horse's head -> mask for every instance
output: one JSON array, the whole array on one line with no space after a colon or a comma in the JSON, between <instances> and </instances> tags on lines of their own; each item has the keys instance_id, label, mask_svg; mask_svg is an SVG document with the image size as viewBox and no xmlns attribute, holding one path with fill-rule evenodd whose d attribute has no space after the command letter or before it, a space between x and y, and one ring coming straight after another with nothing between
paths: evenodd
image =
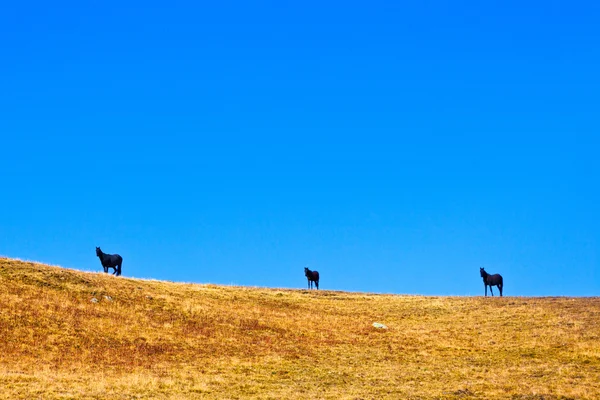
<instances>
[{"instance_id":1,"label":"horse's head","mask_svg":"<svg viewBox=\"0 0 600 400\"><path fill-rule=\"evenodd\" d=\"M480 276L484 278L488 275L486 271L485 272L484 268L480 267Z\"/></svg>"},{"instance_id":2,"label":"horse's head","mask_svg":"<svg viewBox=\"0 0 600 400\"><path fill-rule=\"evenodd\" d=\"M96 247L96 255L99 256L103 253L102 252L100 248L101 247Z\"/></svg>"},{"instance_id":3,"label":"horse's head","mask_svg":"<svg viewBox=\"0 0 600 400\"><path fill-rule=\"evenodd\" d=\"M305 276L308 277L309 277L309 276L311 272L307 267L304 268Z\"/></svg>"}]
</instances>

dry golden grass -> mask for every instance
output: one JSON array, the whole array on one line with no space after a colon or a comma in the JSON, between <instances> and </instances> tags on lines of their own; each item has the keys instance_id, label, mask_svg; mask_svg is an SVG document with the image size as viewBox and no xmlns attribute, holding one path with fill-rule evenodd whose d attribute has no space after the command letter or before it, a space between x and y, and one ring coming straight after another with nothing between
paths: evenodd
<instances>
[{"instance_id":1,"label":"dry golden grass","mask_svg":"<svg viewBox=\"0 0 600 400\"><path fill-rule=\"evenodd\" d=\"M600 298L438 297L400 296L324 291L287 290L170 283L116 277L0 258L0 398L13 399L194 399L380 399L600 399ZM384 322L390 329L380 331L372 327L372 322Z\"/></svg>"}]
</instances>

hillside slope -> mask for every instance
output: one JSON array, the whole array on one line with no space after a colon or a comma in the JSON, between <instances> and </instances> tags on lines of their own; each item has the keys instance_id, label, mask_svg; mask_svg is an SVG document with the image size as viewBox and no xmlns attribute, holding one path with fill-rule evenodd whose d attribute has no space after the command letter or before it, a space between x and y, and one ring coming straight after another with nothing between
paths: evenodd
<instances>
[{"instance_id":1,"label":"hillside slope","mask_svg":"<svg viewBox=\"0 0 600 400\"><path fill-rule=\"evenodd\" d=\"M324 291L288 290L187 284L131 279L0 258L0 398L89 399L178 398L363 399L481 398L516 399L600 399L600 298L430 297L381 295ZM388 330L374 329L373 322L386 323Z\"/></svg>"}]
</instances>

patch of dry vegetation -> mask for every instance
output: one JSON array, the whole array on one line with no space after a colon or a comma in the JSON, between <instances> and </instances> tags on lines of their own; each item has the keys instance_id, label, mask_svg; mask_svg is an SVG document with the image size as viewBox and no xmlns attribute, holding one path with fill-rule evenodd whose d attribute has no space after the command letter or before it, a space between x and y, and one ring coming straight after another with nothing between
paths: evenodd
<instances>
[{"instance_id":1,"label":"patch of dry vegetation","mask_svg":"<svg viewBox=\"0 0 600 400\"><path fill-rule=\"evenodd\" d=\"M130 279L98 273L88 273L0 258L0 398L89 399L195 398L320 399L464 399L468 398L527 399L600 399L600 298L473 298L400 296L324 291L288 290L184 284ZM381 331L372 327L372 322L384 322L390 329Z\"/></svg>"}]
</instances>

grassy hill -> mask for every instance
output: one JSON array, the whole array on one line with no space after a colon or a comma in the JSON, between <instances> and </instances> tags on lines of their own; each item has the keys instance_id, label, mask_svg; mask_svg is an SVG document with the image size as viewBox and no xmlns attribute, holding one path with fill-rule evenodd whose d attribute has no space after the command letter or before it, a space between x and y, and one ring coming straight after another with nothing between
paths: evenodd
<instances>
[{"instance_id":1,"label":"grassy hill","mask_svg":"<svg viewBox=\"0 0 600 400\"><path fill-rule=\"evenodd\" d=\"M269 289L188 284L131 279L98 273L89 273L0 258L0 398L87 399L197 398L216 399L254 398L261 399L471 399L600 399L600 298L440 297L400 296L323 291ZM387 331L373 328L373 321L387 324ZM306 284L300 275L299 286Z\"/></svg>"}]
</instances>

